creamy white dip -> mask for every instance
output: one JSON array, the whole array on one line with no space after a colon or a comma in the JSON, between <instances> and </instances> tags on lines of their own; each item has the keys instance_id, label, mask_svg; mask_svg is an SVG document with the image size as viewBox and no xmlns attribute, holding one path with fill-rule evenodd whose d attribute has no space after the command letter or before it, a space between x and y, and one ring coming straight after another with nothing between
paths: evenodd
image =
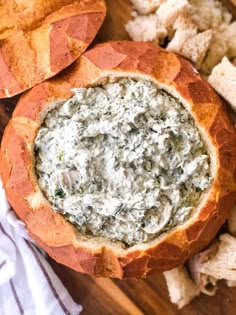
<instances>
[{"instance_id":1,"label":"creamy white dip","mask_svg":"<svg viewBox=\"0 0 236 315\"><path fill-rule=\"evenodd\" d=\"M95 87L74 89L75 96L59 105L48 113L35 139L35 167L39 185L55 211L59 212L75 225L81 233L90 236L104 237L116 241L120 241L127 246L151 241L161 233L173 228L186 221L197 204L202 193L211 182L209 154L192 117L176 99L158 88L149 80L125 79Z\"/></svg>"}]
</instances>

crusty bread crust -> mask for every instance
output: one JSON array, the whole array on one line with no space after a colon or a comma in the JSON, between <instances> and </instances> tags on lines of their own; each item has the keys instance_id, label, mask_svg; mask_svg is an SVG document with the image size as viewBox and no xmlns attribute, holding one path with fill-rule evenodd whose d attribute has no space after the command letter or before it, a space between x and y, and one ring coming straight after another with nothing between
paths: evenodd
<instances>
[{"instance_id":1,"label":"crusty bread crust","mask_svg":"<svg viewBox=\"0 0 236 315\"><path fill-rule=\"evenodd\" d=\"M55 0L45 1L39 0L25 1L5 0L4 4L0 4L0 12L2 13L0 25L0 67L1 71L0 82L0 98L10 97L30 88L39 83L53 76L69 65L83 53L92 41L96 35L105 18L106 9L104 0Z\"/></svg>"},{"instance_id":2,"label":"crusty bread crust","mask_svg":"<svg viewBox=\"0 0 236 315\"><path fill-rule=\"evenodd\" d=\"M227 115L223 104L217 95L186 60L155 45L147 43L124 42L112 42L99 45L82 55L72 68L62 75L38 85L21 97L10 122L5 131L2 143L0 157L1 175L8 198L15 211L24 222L31 235L54 259L80 272L92 274L97 276L127 278L137 278L144 277L155 271L163 271L171 269L182 264L192 255L199 251L211 241L226 218L236 199L236 137L234 129ZM157 238L149 244L137 245L128 249L122 249L119 244L115 244L103 239L86 240L78 231L59 214L54 212L40 190L35 177L33 143L43 118L53 102L71 97L73 93L70 88L79 87L88 87L106 79L119 76L150 78L158 85L181 100L194 118L199 129L206 141L212 157L214 179L211 186L193 215L185 224Z\"/></svg>"}]
</instances>

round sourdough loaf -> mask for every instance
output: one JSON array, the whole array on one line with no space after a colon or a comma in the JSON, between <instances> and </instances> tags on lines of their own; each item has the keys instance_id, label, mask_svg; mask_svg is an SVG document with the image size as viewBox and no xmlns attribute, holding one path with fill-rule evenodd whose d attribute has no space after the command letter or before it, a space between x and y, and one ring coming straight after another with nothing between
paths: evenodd
<instances>
[{"instance_id":1,"label":"round sourdough loaf","mask_svg":"<svg viewBox=\"0 0 236 315\"><path fill-rule=\"evenodd\" d=\"M208 244L213 238L227 217L229 211L236 199L236 137L234 128L228 117L224 106L219 98L211 88L199 75L188 61L153 44L121 41L105 43L97 46L87 52L78 59L72 68L62 75L58 76L35 87L22 96L5 131L1 148L0 163L2 180L10 203L18 215L25 223L30 234L47 253L56 260L78 271L98 276L124 278L138 278L145 277L155 271L164 271L182 264L192 255ZM186 222L175 228L162 234L150 242L123 248L119 242L112 242L107 239L92 237L87 238L82 234L60 214L55 212L49 202L44 196L39 187L35 171L34 140L45 116L55 105L59 101L69 99L73 94L72 88L95 86L111 78L123 78L148 79L155 83L158 87L172 95L181 102L193 118L207 146L208 151L211 157L212 175L212 182L201 198L196 209Z\"/></svg>"},{"instance_id":2,"label":"round sourdough loaf","mask_svg":"<svg viewBox=\"0 0 236 315\"><path fill-rule=\"evenodd\" d=\"M0 82L0 98L9 97L16 95L53 76L65 68L78 58L86 49L95 37L105 18L106 9L104 0L59 0L41 1L37 0L25 1L7 0L0 3L1 18L0 23L0 67L1 71Z\"/></svg>"}]
</instances>

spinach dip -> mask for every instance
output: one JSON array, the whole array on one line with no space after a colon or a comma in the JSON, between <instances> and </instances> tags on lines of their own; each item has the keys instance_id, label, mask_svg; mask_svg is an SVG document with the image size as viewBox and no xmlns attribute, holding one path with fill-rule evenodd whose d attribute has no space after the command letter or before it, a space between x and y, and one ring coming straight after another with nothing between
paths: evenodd
<instances>
[{"instance_id":1,"label":"spinach dip","mask_svg":"<svg viewBox=\"0 0 236 315\"><path fill-rule=\"evenodd\" d=\"M35 139L35 167L39 185L55 211L64 215L86 237L103 237L112 241L120 241L126 247L149 242L161 234L185 222L198 204L201 194L211 183L210 159L206 146L191 116L178 100L161 90L151 81L124 78L98 86L89 88L77 88L73 90L75 94L72 98L59 104L48 113Z\"/></svg>"}]
</instances>

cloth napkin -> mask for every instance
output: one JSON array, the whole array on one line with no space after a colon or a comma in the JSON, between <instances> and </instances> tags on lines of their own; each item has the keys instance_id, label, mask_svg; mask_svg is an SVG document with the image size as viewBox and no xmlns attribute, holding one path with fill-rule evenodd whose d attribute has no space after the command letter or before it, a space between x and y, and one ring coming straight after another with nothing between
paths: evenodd
<instances>
[{"instance_id":1,"label":"cloth napkin","mask_svg":"<svg viewBox=\"0 0 236 315\"><path fill-rule=\"evenodd\" d=\"M80 314L82 307L74 302L68 292L54 272L46 259L46 255L29 237L22 221L18 219L8 203L0 180L0 315L18 314L25 315L59 315L68 314L75 315Z\"/></svg>"}]
</instances>

